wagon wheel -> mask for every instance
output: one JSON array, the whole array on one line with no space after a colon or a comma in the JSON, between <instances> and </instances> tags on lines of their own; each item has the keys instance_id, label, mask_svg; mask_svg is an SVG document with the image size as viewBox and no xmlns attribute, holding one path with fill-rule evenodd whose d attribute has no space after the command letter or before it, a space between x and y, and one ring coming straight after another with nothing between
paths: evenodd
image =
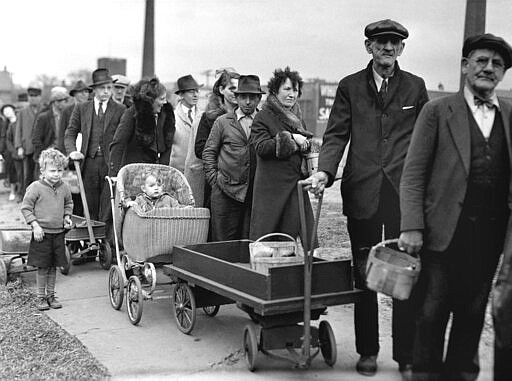
<instances>
[{"instance_id":1,"label":"wagon wheel","mask_svg":"<svg viewBox=\"0 0 512 381\"><path fill-rule=\"evenodd\" d=\"M67 244L69 245L65 245L65 249L66 265L60 267L60 270L61 274L66 275L68 275L70 270L71 264L71 255L69 247L72 244Z\"/></svg>"},{"instance_id":2,"label":"wagon wheel","mask_svg":"<svg viewBox=\"0 0 512 381\"><path fill-rule=\"evenodd\" d=\"M137 276L131 275L128 281L126 300L127 306L127 310L130 321L133 325L137 325L140 321L142 316L143 306L143 296L141 282Z\"/></svg>"},{"instance_id":3,"label":"wagon wheel","mask_svg":"<svg viewBox=\"0 0 512 381\"><path fill-rule=\"evenodd\" d=\"M215 317L220 309L220 306L218 305L215 306L207 306L203 307L203 310L206 315L210 317Z\"/></svg>"},{"instance_id":4,"label":"wagon wheel","mask_svg":"<svg viewBox=\"0 0 512 381\"><path fill-rule=\"evenodd\" d=\"M4 261L0 257L0 285L6 285L7 283L8 278L7 267Z\"/></svg>"},{"instance_id":5,"label":"wagon wheel","mask_svg":"<svg viewBox=\"0 0 512 381\"><path fill-rule=\"evenodd\" d=\"M336 362L337 356L337 352L336 343L333 331L330 325L327 321L321 321L319 325L319 343L320 349L326 363L327 364L332 367Z\"/></svg>"},{"instance_id":6,"label":"wagon wheel","mask_svg":"<svg viewBox=\"0 0 512 381\"><path fill-rule=\"evenodd\" d=\"M119 266L115 265L110 268L109 273L109 298L111 305L115 310L119 310L122 305L124 297L124 291L123 276L122 271Z\"/></svg>"},{"instance_id":7,"label":"wagon wheel","mask_svg":"<svg viewBox=\"0 0 512 381\"><path fill-rule=\"evenodd\" d=\"M98 251L99 261L102 268L106 270L109 270L112 264L112 251L110 246L108 242L106 241L102 241L100 245L100 247Z\"/></svg>"},{"instance_id":8,"label":"wagon wheel","mask_svg":"<svg viewBox=\"0 0 512 381\"><path fill-rule=\"evenodd\" d=\"M255 329L252 325L246 325L244 329L243 345L246 364L248 368L251 372L255 370L257 357L258 353L258 346L257 337Z\"/></svg>"},{"instance_id":9,"label":"wagon wheel","mask_svg":"<svg viewBox=\"0 0 512 381\"><path fill-rule=\"evenodd\" d=\"M173 310L178 329L188 335L192 330L194 326L196 317L196 302L192 291L189 285L183 282L178 282L173 288Z\"/></svg>"}]
</instances>

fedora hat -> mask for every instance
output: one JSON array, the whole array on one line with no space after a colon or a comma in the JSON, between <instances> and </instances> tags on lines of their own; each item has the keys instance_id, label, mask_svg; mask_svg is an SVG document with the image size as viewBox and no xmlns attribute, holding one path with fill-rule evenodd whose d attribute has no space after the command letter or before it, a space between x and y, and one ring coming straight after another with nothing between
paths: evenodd
<instances>
[{"instance_id":1,"label":"fedora hat","mask_svg":"<svg viewBox=\"0 0 512 381\"><path fill-rule=\"evenodd\" d=\"M90 87L86 85L84 81L80 80L78 80L74 85L72 89L69 92L70 95L73 96L76 94L74 93L81 92L86 90L90 93L92 91Z\"/></svg>"},{"instance_id":2,"label":"fedora hat","mask_svg":"<svg viewBox=\"0 0 512 381\"><path fill-rule=\"evenodd\" d=\"M193 75L185 75L187 76L180 77L177 81L177 89L175 92L175 94L185 91L196 89L203 87L203 84L199 85L196 81L192 76Z\"/></svg>"},{"instance_id":3,"label":"fedora hat","mask_svg":"<svg viewBox=\"0 0 512 381\"><path fill-rule=\"evenodd\" d=\"M92 84L89 86L93 87L101 85L108 83L112 83L112 79L107 68L99 68L92 72Z\"/></svg>"},{"instance_id":4,"label":"fedora hat","mask_svg":"<svg viewBox=\"0 0 512 381\"><path fill-rule=\"evenodd\" d=\"M261 89L259 76L254 75L241 75L239 79L238 86L237 90L232 92L235 94L265 94L265 92Z\"/></svg>"}]
</instances>

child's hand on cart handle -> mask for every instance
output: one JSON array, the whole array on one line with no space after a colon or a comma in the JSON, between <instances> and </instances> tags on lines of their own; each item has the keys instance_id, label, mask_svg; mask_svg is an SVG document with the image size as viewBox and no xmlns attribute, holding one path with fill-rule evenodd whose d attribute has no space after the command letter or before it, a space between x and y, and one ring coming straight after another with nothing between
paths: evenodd
<instances>
[{"instance_id":1,"label":"child's hand on cart handle","mask_svg":"<svg viewBox=\"0 0 512 381\"><path fill-rule=\"evenodd\" d=\"M402 251L406 252L409 254L414 254L418 253L421 249L423 244L423 234L421 230L412 230L408 231L401 232L398 242L398 248Z\"/></svg>"},{"instance_id":2,"label":"child's hand on cart handle","mask_svg":"<svg viewBox=\"0 0 512 381\"><path fill-rule=\"evenodd\" d=\"M324 192L325 186L328 181L328 177L326 173L322 171L315 173L306 179L302 182L304 185L304 189L309 191L314 194L317 198Z\"/></svg>"},{"instance_id":3,"label":"child's hand on cart handle","mask_svg":"<svg viewBox=\"0 0 512 381\"><path fill-rule=\"evenodd\" d=\"M79 161L84 159L84 155L79 151L74 151L69 154L69 158L74 161Z\"/></svg>"},{"instance_id":4,"label":"child's hand on cart handle","mask_svg":"<svg viewBox=\"0 0 512 381\"><path fill-rule=\"evenodd\" d=\"M67 214L64 218L64 228L67 229L71 229L73 226L73 224L70 216L68 215Z\"/></svg>"},{"instance_id":5,"label":"child's hand on cart handle","mask_svg":"<svg viewBox=\"0 0 512 381\"><path fill-rule=\"evenodd\" d=\"M31 224L33 231L34 240L38 242L40 242L42 241L44 236L44 232L42 228L38 223L37 221L33 221Z\"/></svg>"}]
</instances>

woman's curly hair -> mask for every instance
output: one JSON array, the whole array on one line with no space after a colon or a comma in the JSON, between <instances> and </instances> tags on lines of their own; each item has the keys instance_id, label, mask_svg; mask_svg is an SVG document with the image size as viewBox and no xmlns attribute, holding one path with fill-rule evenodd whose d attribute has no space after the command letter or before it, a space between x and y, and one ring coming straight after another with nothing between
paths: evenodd
<instances>
[{"instance_id":1,"label":"woman's curly hair","mask_svg":"<svg viewBox=\"0 0 512 381\"><path fill-rule=\"evenodd\" d=\"M233 79L238 79L240 78L240 74L234 71L231 71L226 69L222 69L220 71L219 70L220 76L217 80L213 86L212 92L223 100L224 100L224 96L220 92L220 87L224 88L228 86L232 78Z\"/></svg>"},{"instance_id":2,"label":"woman's curly hair","mask_svg":"<svg viewBox=\"0 0 512 381\"><path fill-rule=\"evenodd\" d=\"M268 89L270 93L275 96L278 92L281 85L287 81L285 80L289 78L294 88L298 89L298 97L302 96L302 89L304 82L298 71L292 71L288 65L284 70L282 69L276 69L273 74L273 77L269 80L268 85Z\"/></svg>"},{"instance_id":3,"label":"woman's curly hair","mask_svg":"<svg viewBox=\"0 0 512 381\"><path fill-rule=\"evenodd\" d=\"M133 96L134 100L138 100L145 101L152 103L157 98L167 91L165 87L156 76L149 79L145 78L142 79L133 86Z\"/></svg>"}]
</instances>

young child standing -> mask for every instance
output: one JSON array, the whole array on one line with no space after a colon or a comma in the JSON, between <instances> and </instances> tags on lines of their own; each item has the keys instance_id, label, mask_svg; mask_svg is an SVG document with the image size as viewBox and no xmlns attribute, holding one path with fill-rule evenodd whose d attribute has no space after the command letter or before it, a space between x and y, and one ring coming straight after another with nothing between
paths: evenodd
<instances>
[{"instance_id":1,"label":"young child standing","mask_svg":"<svg viewBox=\"0 0 512 381\"><path fill-rule=\"evenodd\" d=\"M70 189L67 184L62 182L63 171L67 164L67 159L60 151L50 148L41 153L39 160L41 175L39 180L32 183L28 186L22 202L21 211L27 223L32 226L33 233L29 248L28 259L28 264L38 268L36 276L38 303L37 308L42 311L50 308L61 308L62 305L55 296L56 268L66 265L64 231L72 226L71 216L73 208L73 203Z\"/></svg>"}]
</instances>

